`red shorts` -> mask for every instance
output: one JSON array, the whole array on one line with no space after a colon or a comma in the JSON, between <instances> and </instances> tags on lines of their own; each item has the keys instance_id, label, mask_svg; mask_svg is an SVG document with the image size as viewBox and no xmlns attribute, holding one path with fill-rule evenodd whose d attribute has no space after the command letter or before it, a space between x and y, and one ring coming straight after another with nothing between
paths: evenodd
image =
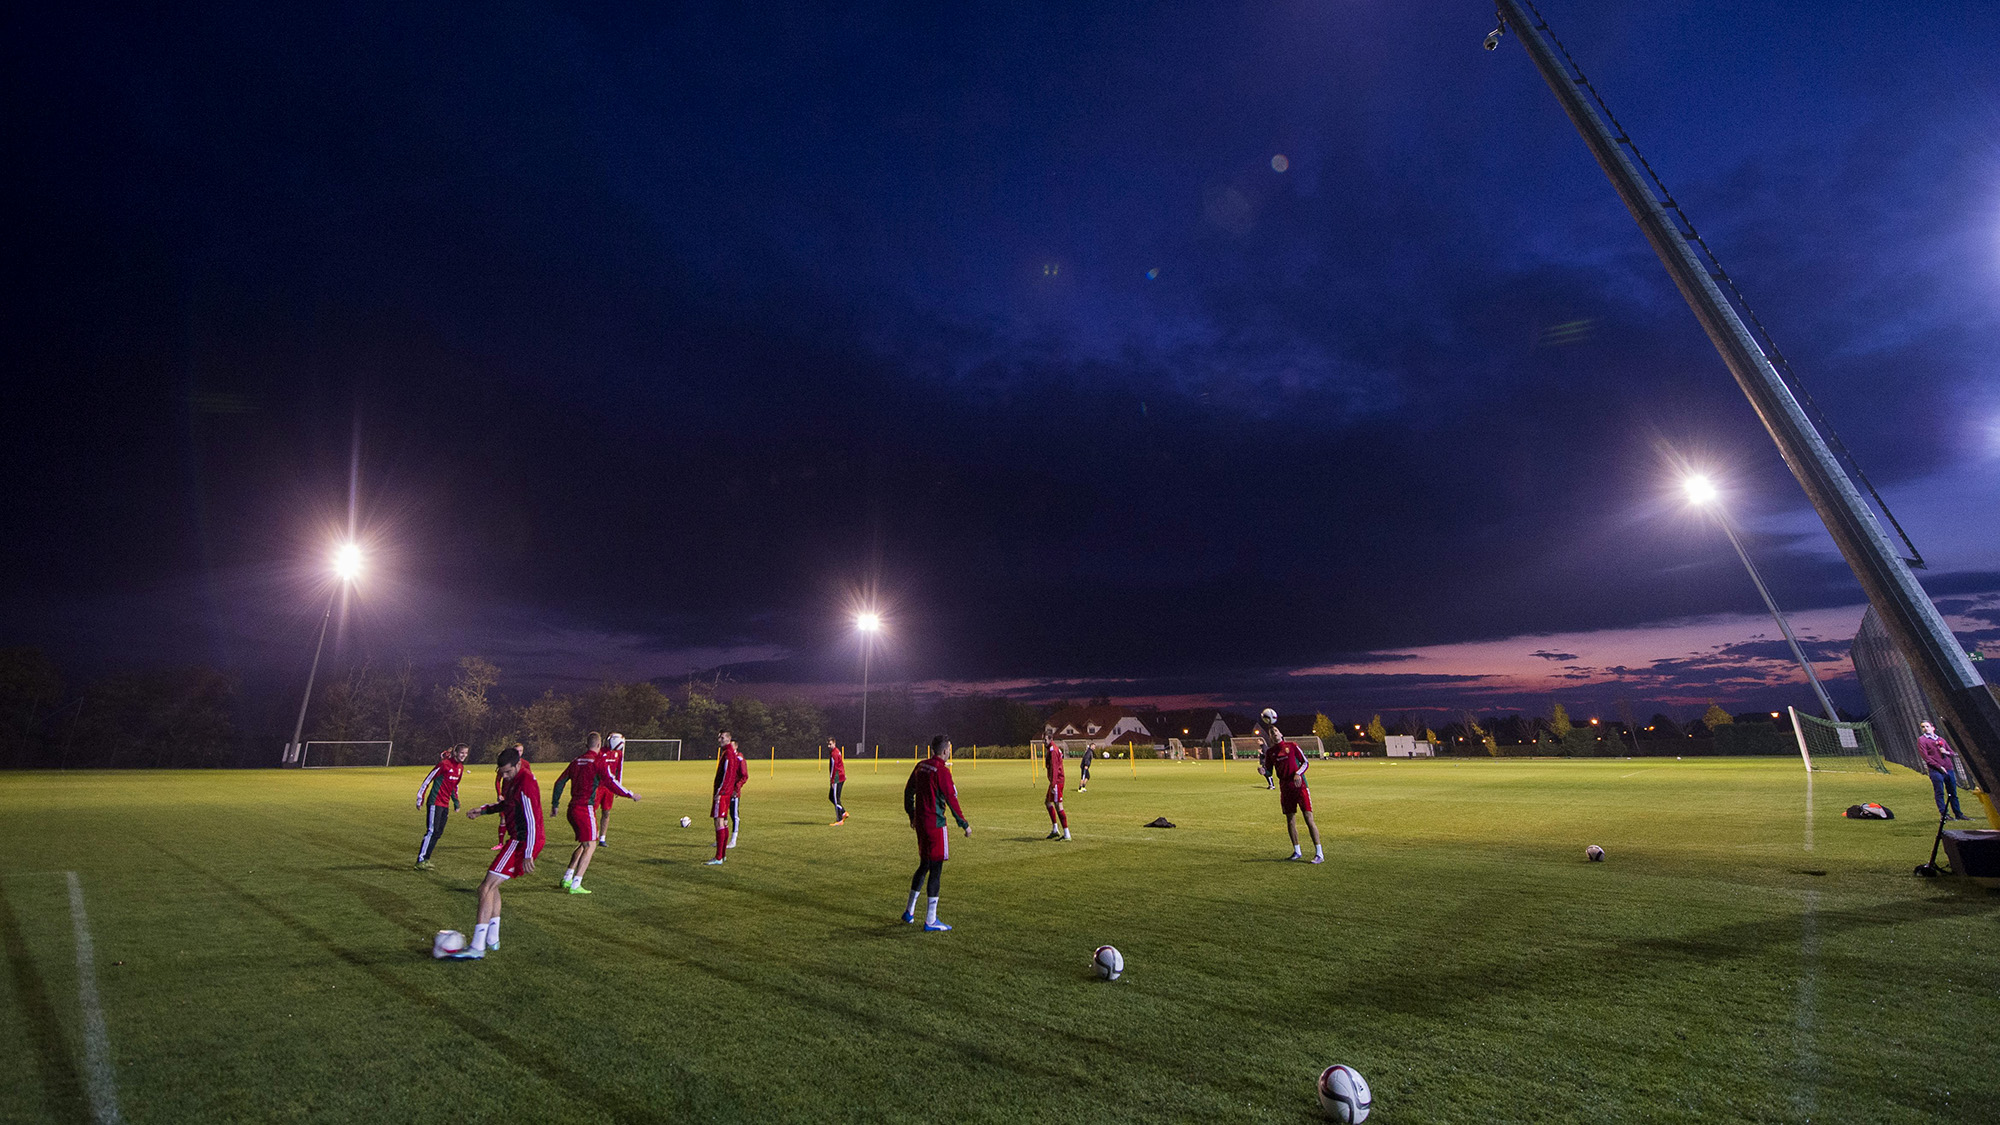
<instances>
[{"instance_id":1,"label":"red shorts","mask_svg":"<svg viewBox=\"0 0 2000 1125\"><path fill-rule=\"evenodd\" d=\"M593 806L571 803L567 811L567 819L579 843L596 841L597 836L597 811Z\"/></svg>"},{"instance_id":2,"label":"red shorts","mask_svg":"<svg viewBox=\"0 0 2000 1125\"><path fill-rule=\"evenodd\" d=\"M716 818L728 818L731 814L730 805L736 794L726 792L717 792L712 802L711 817Z\"/></svg>"},{"instance_id":3,"label":"red shorts","mask_svg":"<svg viewBox=\"0 0 2000 1125\"><path fill-rule=\"evenodd\" d=\"M1064 793L1064 787L1060 783L1049 786L1045 799L1045 805L1060 808L1062 804Z\"/></svg>"},{"instance_id":4,"label":"red shorts","mask_svg":"<svg viewBox=\"0 0 2000 1125\"><path fill-rule=\"evenodd\" d=\"M607 788L600 791L595 798L594 806L600 813L609 811L615 795Z\"/></svg>"},{"instance_id":5,"label":"red shorts","mask_svg":"<svg viewBox=\"0 0 2000 1125\"><path fill-rule=\"evenodd\" d=\"M509 838L505 841L489 867L489 874L497 875L504 879L510 879L522 875L522 861L528 855L523 841Z\"/></svg>"},{"instance_id":6,"label":"red shorts","mask_svg":"<svg viewBox=\"0 0 2000 1125\"><path fill-rule=\"evenodd\" d=\"M1304 786L1296 787L1281 785L1280 790L1281 807L1284 814L1289 817L1300 811L1313 812L1309 788Z\"/></svg>"},{"instance_id":7,"label":"red shorts","mask_svg":"<svg viewBox=\"0 0 2000 1125\"><path fill-rule=\"evenodd\" d=\"M940 861L949 859L948 835L945 827L931 823L913 824L917 836L920 859L926 861Z\"/></svg>"}]
</instances>

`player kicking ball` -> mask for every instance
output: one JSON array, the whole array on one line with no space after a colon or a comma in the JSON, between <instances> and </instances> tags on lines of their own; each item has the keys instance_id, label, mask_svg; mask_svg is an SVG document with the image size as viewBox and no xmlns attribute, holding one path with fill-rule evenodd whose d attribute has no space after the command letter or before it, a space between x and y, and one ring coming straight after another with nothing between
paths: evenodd
<instances>
[{"instance_id":1,"label":"player kicking ball","mask_svg":"<svg viewBox=\"0 0 2000 1125\"><path fill-rule=\"evenodd\" d=\"M915 766L906 785L904 797L906 812L917 835L920 862L912 878L908 904L901 920L905 923L914 922L919 898L927 893L925 932L948 932L953 927L938 920L937 914L942 867L950 855L946 830L946 807L967 838L971 827L961 811L949 765L953 745L941 734L932 740L928 758Z\"/></svg>"},{"instance_id":2,"label":"player kicking ball","mask_svg":"<svg viewBox=\"0 0 2000 1125\"><path fill-rule=\"evenodd\" d=\"M716 855L704 865L721 865L725 860L729 849L735 846L736 834L733 827L738 813L738 797L747 778L747 764L727 730L718 731L719 756L711 810L716 832Z\"/></svg>"},{"instance_id":3,"label":"player kicking ball","mask_svg":"<svg viewBox=\"0 0 2000 1125\"><path fill-rule=\"evenodd\" d=\"M1315 851L1310 863L1319 864L1324 862L1323 848L1313 815L1310 793L1305 778L1309 763L1303 752L1296 743L1284 739L1274 722L1261 725L1259 731L1262 742L1261 755L1270 762L1270 770L1278 778L1281 807L1285 815L1292 848L1290 860L1302 860L1297 827L1297 815L1303 814Z\"/></svg>"},{"instance_id":4,"label":"player kicking ball","mask_svg":"<svg viewBox=\"0 0 2000 1125\"><path fill-rule=\"evenodd\" d=\"M844 753L836 739L829 737L826 745L829 773L829 788L828 797L836 812L836 819L829 826L841 826L846 822L848 815L841 798L846 776Z\"/></svg>"},{"instance_id":5,"label":"player kicking ball","mask_svg":"<svg viewBox=\"0 0 2000 1125\"><path fill-rule=\"evenodd\" d=\"M509 879L532 874L544 841L544 827L538 782L519 748L501 751L496 769L501 795L497 802L467 811L468 820L496 811L508 838L478 889L477 922L470 948L451 955L453 959L483 959L487 950L500 948L501 886Z\"/></svg>"},{"instance_id":6,"label":"player kicking ball","mask_svg":"<svg viewBox=\"0 0 2000 1125\"><path fill-rule=\"evenodd\" d=\"M449 812L459 808L458 786L469 751L468 747L461 745L441 751L439 763L425 777L420 786L418 806L426 811L427 825L415 866L419 870L432 870L431 856L448 820Z\"/></svg>"},{"instance_id":7,"label":"player kicking ball","mask_svg":"<svg viewBox=\"0 0 2000 1125\"><path fill-rule=\"evenodd\" d=\"M600 807L609 801L611 793L637 801L639 794L628 790L612 775L609 763L603 756L603 738L596 732L590 732L586 752L573 760L558 779L552 792L550 811L552 815L561 800L565 785L573 785L566 816L578 842L560 885L569 894L591 894L582 883L599 843L601 830Z\"/></svg>"},{"instance_id":8,"label":"player kicking ball","mask_svg":"<svg viewBox=\"0 0 2000 1125\"><path fill-rule=\"evenodd\" d=\"M1061 744L1055 738L1053 728L1046 733L1046 760L1048 783L1045 804L1051 823L1051 829L1046 839L1070 840L1070 836L1063 802L1065 782L1064 754Z\"/></svg>"}]
</instances>

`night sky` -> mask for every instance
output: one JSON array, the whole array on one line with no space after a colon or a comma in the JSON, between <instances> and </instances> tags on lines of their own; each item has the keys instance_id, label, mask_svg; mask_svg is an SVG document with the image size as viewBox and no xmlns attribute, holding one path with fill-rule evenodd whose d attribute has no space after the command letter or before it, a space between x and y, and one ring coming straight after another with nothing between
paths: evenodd
<instances>
[{"instance_id":1,"label":"night sky","mask_svg":"<svg viewBox=\"0 0 2000 1125\"><path fill-rule=\"evenodd\" d=\"M79 670L200 663L295 687L327 596L326 555L352 522L371 564L337 631L334 660L493 658L519 688L720 671L735 690L832 698L857 676L850 611L872 596L890 623L874 675L927 689L1392 712L1427 707L1771 706L1810 699L1726 540L1679 500L1680 464L1714 472L1757 560L1847 706L1865 709L1845 658L1863 598L1759 424L1517 41L1486 53L1487 6L1320 0L1269 5L999 4L824 9L797 5L173 5L134 12L26 4L5 21L5 473L0 644L38 644ZM1932 564L1923 579L1965 641L2000 652L2000 4L1593 4L1550 0L1544 12L1716 249Z\"/></svg>"}]
</instances>

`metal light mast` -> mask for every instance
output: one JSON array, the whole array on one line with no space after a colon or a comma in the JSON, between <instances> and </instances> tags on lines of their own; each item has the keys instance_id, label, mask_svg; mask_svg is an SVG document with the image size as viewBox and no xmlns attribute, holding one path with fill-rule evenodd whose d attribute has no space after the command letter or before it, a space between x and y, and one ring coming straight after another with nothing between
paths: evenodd
<instances>
[{"instance_id":1,"label":"metal light mast","mask_svg":"<svg viewBox=\"0 0 2000 1125\"><path fill-rule=\"evenodd\" d=\"M1983 788L1991 792L2000 781L2000 706L1931 602L1786 384L1688 244L1688 240L1641 177L1628 152L1629 137L1614 134L1581 90L1583 78L1567 69L1550 45L1547 25L1520 0L1496 0L1502 27L1513 30L1621 197L1770 434L1925 692L1937 704ZM1498 31L1486 41L1489 50L1497 45Z\"/></svg>"}]
</instances>

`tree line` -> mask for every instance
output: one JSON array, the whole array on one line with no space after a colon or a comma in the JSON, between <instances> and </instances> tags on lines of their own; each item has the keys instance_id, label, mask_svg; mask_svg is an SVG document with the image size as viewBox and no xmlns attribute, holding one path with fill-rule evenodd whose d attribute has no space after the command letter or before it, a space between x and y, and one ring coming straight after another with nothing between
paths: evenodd
<instances>
[{"instance_id":1,"label":"tree line","mask_svg":"<svg viewBox=\"0 0 2000 1125\"><path fill-rule=\"evenodd\" d=\"M824 705L797 698L766 700L732 689L721 679L691 679L663 688L654 681L603 682L572 690L514 691L503 685L503 669L484 657L467 654L445 670L422 670L408 660L321 668L303 731L306 741L392 741L397 763L427 762L445 747L466 744L480 761L519 741L536 761L564 760L578 752L588 731L619 731L631 739L679 739L687 757L712 755L716 731L728 728L746 752L810 758L830 735L855 754L863 720L859 700ZM277 690L246 693L240 679L208 667L118 671L79 684L68 681L54 661L38 648L0 649L0 768L178 768L276 765L298 707ZM920 697L901 684L870 692L867 719L868 742L896 755L943 732L961 744L1021 745L1039 736L1047 708L987 695Z\"/></svg>"}]
</instances>

